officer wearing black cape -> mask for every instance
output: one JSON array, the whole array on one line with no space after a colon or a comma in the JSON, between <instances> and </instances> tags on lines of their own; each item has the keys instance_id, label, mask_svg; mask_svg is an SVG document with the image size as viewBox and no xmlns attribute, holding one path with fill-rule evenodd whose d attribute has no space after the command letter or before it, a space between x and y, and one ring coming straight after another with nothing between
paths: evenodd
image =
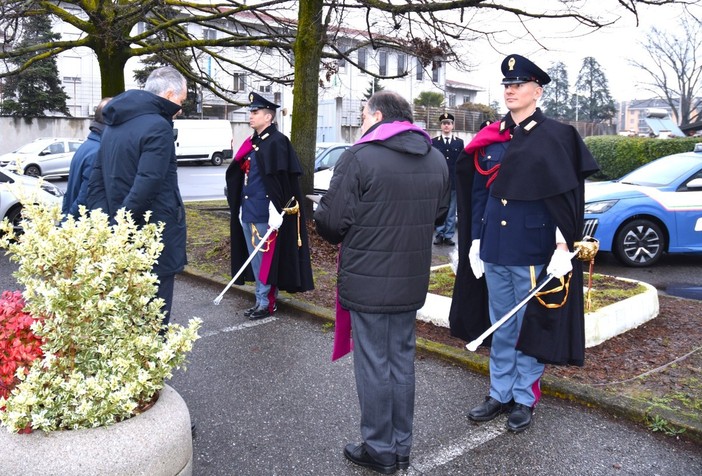
<instances>
[{"instance_id":1,"label":"officer wearing black cape","mask_svg":"<svg viewBox=\"0 0 702 476\"><path fill-rule=\"evenodd\" d=\"M531 426L533 409L540 399L540 378L546 364L583 366L584 362L584 317L581 264L571 254L582 235L584 208L584 180L599 168L574 127L547 118L536 105L551 77L527 58L514 54L505 58L502 65L505 104L510 111L503 119L480 130L457 160L457 185L460 247L459 263L449 320L452 334L470 342L513 308L549 273L558 277L484 342L490 346L490 391L484 402L470 410L468 417L475 421L487 421L508 412L507 428L516 433Z\"/></svg>"},{"instance_id":2,"label":"officer wearing black cape","mask_svg":"<svg viewBox=\"0 0 702 476\"><path fill-rule=\"evenodd\" d=\"M243 312L251 321L272 315L275 311L278 290L296 293L314 289L307 231L301 203L303 197L299 181L302 170L299 159L289 139L278 130L274 121L278 105L253 92L249 94L250 124L255 132L243 142L226 172L227 198L231 213L230 231L231 241L231 263L233 276L240 269L257 244L262 240L269 228L275 229L240 278L234 284L242 284L246 281L255 281L256 304ZM281 223L272 223L282 214Z\"/></svg>"}]
</instances>

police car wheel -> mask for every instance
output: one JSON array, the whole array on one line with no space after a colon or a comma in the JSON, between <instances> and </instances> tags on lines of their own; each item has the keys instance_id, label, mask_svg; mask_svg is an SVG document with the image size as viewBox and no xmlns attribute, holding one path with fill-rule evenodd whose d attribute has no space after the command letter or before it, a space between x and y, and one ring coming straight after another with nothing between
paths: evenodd
<instances>
[{"instance_id":1,"label":"police car wheel","mask_svg":"<svg viewBox=\"0 0 702 476\"><path fill-rule=\"evenodd\" d=\"M665 236L660 226L656 223L652 221L644 219L637 219L623 225L616 235L613 250L615 255L620 262L627 266L634 267L643 267L650 266L658 261L666 249Z\"/></svg>"}]
</instances>

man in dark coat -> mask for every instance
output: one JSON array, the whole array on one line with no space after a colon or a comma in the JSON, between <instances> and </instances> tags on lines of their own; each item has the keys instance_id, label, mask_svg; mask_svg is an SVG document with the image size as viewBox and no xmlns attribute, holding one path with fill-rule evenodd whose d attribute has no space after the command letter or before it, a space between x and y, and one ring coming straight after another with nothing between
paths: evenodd
<instances>
[{"instance_id":1,"label":"man in dark coat","mask_svg":"<svg viewBox=\"0 0 702 476\"><path fill-rule=\"evenodd\" d=\"M276 310L275 301L279 289L292 293L308 291L314 288L306 226L301 204L302 194L299 181L302 170L296 153L289 139L279 131L274 123L275 111L279 106L255 93L250 93L250 124L255 133L245 140L226 171L227 198L231 213L230 230L232 275L236 274L270 227L275 229L235 284L242 284L246 281L256 281L256 303L243 314L253 321L270 315ZM285 210L281 223L277 221Z\"/></svg>"},{"instance_id":2,"label":"man in dark coat","mask_svg":"<svg viewBox=\"0 0 702 476\"><path fill-rule=\"evenodd\" d=\"M385 474L408 468L412 443L415 387L414 361L416 312L425 302L428 285L432 251L432 236L436 223L445 216L450 190L447 165L441 153L431 146L431 141L426 132L413 124L411 106L399 94L389 91L379 91L370 98L363 110L362 138L342 154L335 168L328 192L322 198L315 213L317 229L322 237L334 244L341 243L338 279L338 300L334 359L350 349L349 335L341 335L340 329L349 330L348 318L352 325L354 350L354 367L361 412L361 444L348 444L344 450L345 457L354 463ZM345 344L343 351L336 351Z\"/></svg>"},{"instance_id":3,"label":"man in dark coat","mask_svg":"<svg viewBox=\"0 0 702 476\"><path fill-rule=\"evenodd\" d=\"M88 185L94 162L99 149L102 133L105 127L103 115L103 107L111 100L110 96L102 99L95 111L94 119L91 123L89 127L90 132L85 142L76 150L71 161L66 191L64 195L62 211L63 215L71 215L77 219L79 216L79 206L87 204Z\"/></svg>"},{"instance_id":4,"label":"man in dark coat","mask_svg":"<svg viewBox=\"0 0 702 476\"><path fill-rule=\"evenodd\" d=\"M464 148L464 144L463 140L453 135L454 121L455 117L451 114L446 112L439 117L442 134L432 139L432 145L436 148L444 155L448 167L451 186L451 190L449 206L446 218L436 229L436 233L434 241L434 245L442 245L455 246L453 239L456 228L456 221L457 201L455 179L457 158Z\"/></svg>"},{"instance_id":5,"label":"man in dark coat","mask_svg":"<svg viewBox=\"0 0 702 476\"><path fill-rule=\"evenodd\" d=\"M469 201L462 205L470 211L470 237L471 243L467 258L474 276L457 276L457 280L466 280L460 288L467 301L453 303L450 319L453 333L467 340L476 338L487 326L483 313L465 312L465 308L479 310L486 282L490 322L494 323L512 310L547 273L555 276L546 289L492 334L490 356L490 391L484 402L470 410L468 417L475 421L488 421L508 411L507 429L514 432L523 431L531 425L533 409L540 399L540 380L545 363L584 365L584 316L581 265L571 254L582 233L584 209L584 179L597 170L597 165L575 129L547 118L536 106L550 77L530 60L518 55L509 55L502 63L505 102L510 112L504 119L481 130L466 148L465 172L473 177L459 177L459 188L470 185Z\"/></svg>"},{"instance_id":6,"label":"man in dark coat","mask_svg":"<svg viewBox=\"0 0 702 476\"><path fill-rule=\"evenodd\" d=\"M157 296L164 299L164 325L169 322L172 304L175 275L183 270L186 263L186 234L185 211L178 185L177 168L172 120L180 111L187 94L185 78L172 67L163 67L153 71L147 79L144 90L129 90L113 98L104 108L103 115L107 127L103 133L101 144L91 175L88 190L88 209L100 208L112 218L121 207L130 212L137 223L144 223L144 213L152 211L150 223L164 222L165 226L162 238L164 247L153 272L160 278Z\"/></svg>"}]
</instances>

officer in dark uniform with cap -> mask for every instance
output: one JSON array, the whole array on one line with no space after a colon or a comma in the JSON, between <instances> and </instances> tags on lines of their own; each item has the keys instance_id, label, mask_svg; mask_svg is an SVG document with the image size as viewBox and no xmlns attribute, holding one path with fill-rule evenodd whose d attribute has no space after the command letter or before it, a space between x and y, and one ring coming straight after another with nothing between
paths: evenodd
<instances>
[{"instance_id":1,"label":"officer in dark uniform with cap","mask_svg":"<svg viewBox=\"0 0 702 476\"><path fill-rule=\"evenodd\" d=\"M509 112L501 121L488 125L477 133L459 160L473 165L463 176L457 176L458 187L469 187L468 203L461 204L471 215L469 260L473 276L457 275L455 289L461 287L464 298L453 303L450 316L452 333L468 341L472 340L516 306L540 280L550 273L557 277L549 285L550 293L533 299L492 335L490 354L490 393L483 403L471 409L468 416L473 421L489 421L503 413L509 413L507 428L516 433L531 426L533 410L540 397L540 379L546 363L584 365L584 316L581 266L571 253L583 230L584 200L584 179L599 168L575 129L545 117L536 105L550 79L547 73L523 56L514 54L506 57L502 63L504 99ZM479 309L479 293L486 289L488 298L489 322L471 309Z\"/></svg>"},{"instance_id":2,"label":"officer in dark uniform with cap","mask_svg":"<svg viewBox=\"0 0 702 476\"><path fill-rule=\"evenodd\" d=\"M246 281L255 281L256 303L243 313L251 320L261 319L270 315L276 310L275 300L279 289L292 293L313 290L313 283L307 233L300 205L302 196L299 180L302 170L298 157L289 139L279 131L274 123L277 105L258 94L253 92L249 94L250 125L254 130L253 135L244 141L226 172L227 198L231 213L230 231L232 275L236 274L270 227L276 229L235 284L242 284Z\"/></svg>"},{"instance_id":3,"label":"officer in dark uniform with cap","mask_svg":"<svg viewBox=\"0 0 702 476\"><path fill-rule=\"evenodd\" d=\"M455 137L452 133L454 126L454 116L448 112L444 112L439 118L442 134L432 139L432 146L438 149L444 156L447 162L451 186L450 202L447 216L443 224L437 227L434 242L435 245L445 245L454 246L453 237L455 233L456 223L456 197L455 174L455 166L457 157L464 148L464 143L462 139Z\"/></svg>"}]
</instances>

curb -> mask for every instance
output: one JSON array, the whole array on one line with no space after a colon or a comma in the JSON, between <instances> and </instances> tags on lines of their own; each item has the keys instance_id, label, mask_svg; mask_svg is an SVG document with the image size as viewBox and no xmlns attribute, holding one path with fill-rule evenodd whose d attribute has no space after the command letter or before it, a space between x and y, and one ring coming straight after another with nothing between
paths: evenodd
<instances>
[{"instance_id":1,"label":"curb","mask_svg":"<svg viewBox=\"0 0 702 476\"><path fill-rule=\"evenodd\" d=\"M645 426L652 420L657 419L665 420L671 426L685 431L681 436L702 444L702 420L696 420L664 407L656 406L621 395L612 395L596 388L554 376L544 375L541 380L541 389L544 394L580 404L592 408L597 408L611 414ZM417 342L417 350L430 353L444 360L457 364L480 374L489 375L488 357L466 352L460 349L418 337ZM277 301L280 305L311 316L333 323L335 320L333 311L329 309L295 299L286 293L282 293ZM224 285L228 282L221 278L200 272L187 265L183 274L202 280ZM243 294L252 295L254 287L246 285L228 290Z\"/></svg>"}]
</instances>

